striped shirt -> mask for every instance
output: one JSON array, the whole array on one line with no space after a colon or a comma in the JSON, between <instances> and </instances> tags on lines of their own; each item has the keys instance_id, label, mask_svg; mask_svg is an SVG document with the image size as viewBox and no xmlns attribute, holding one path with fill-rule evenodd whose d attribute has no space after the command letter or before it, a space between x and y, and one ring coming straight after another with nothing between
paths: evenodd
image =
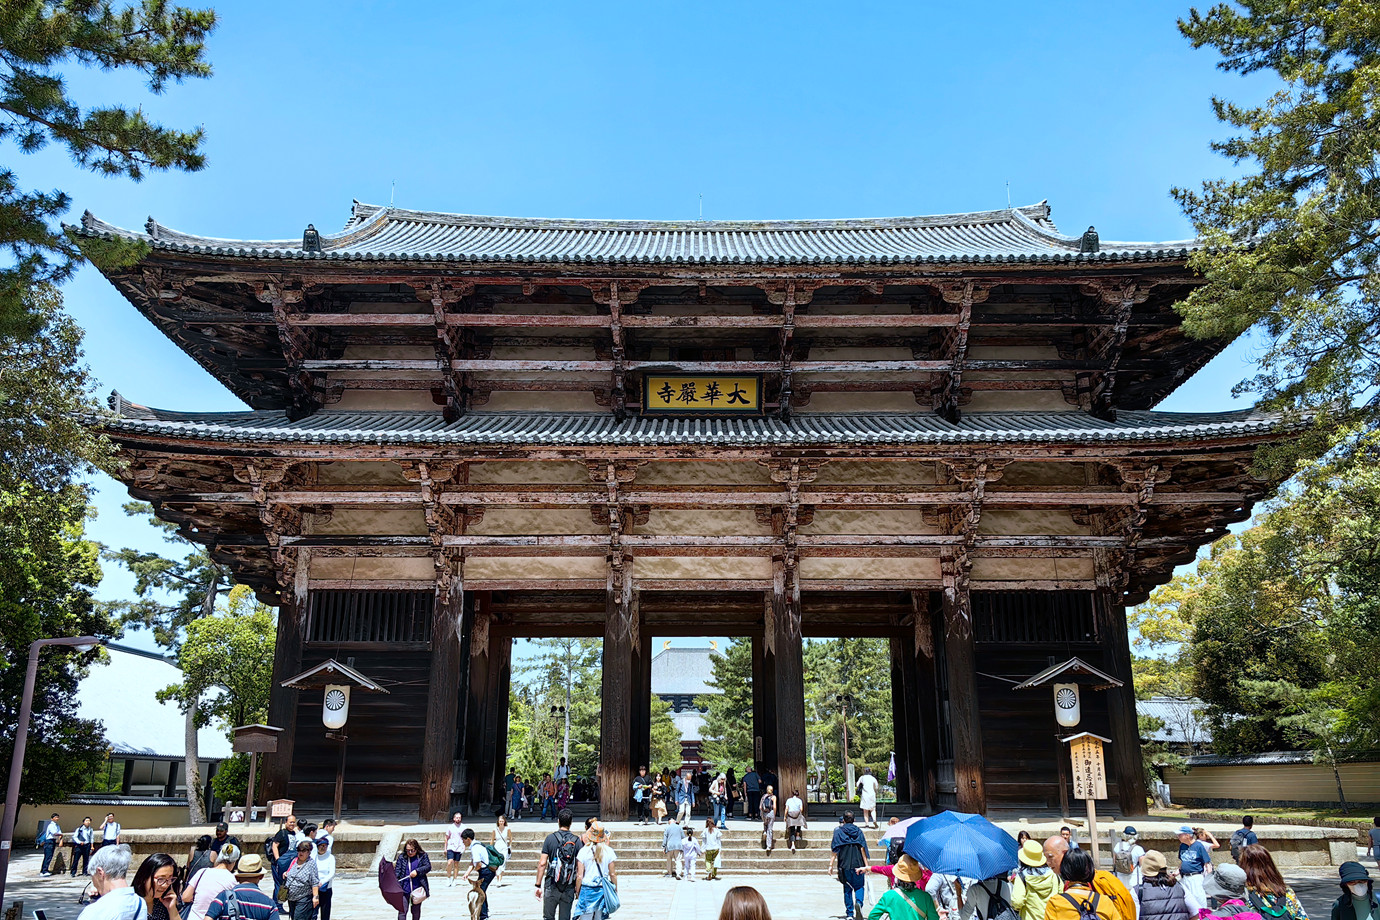
<instances>
[{"instance_id":1,"label":"striped shirt","mask_svg":"<svg viewBox=\"0 0 1380 920\"><path fill-rule=\"evenodd\" d=\"M233 889L239 908L240 917L246 920L277 920L279 911L278 906L271 898L252 883L243 883ZM221 892L211 903L206 912L206 920L216 920L227 915L225 904L227 892Z\"/></svg>"}]
</instances>

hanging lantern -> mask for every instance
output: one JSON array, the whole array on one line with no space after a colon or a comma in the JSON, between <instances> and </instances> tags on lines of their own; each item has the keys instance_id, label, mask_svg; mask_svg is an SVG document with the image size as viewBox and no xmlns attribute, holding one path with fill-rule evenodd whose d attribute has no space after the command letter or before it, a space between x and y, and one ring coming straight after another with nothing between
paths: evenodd
<instances>
[{"instance_id":1,"label":"hanging lantern","mask_svg":"<svg viewBox=\"0 0 1380 920\"><path fill-rule=\"evenodd\" d=\"M1063 727L1073 727L1079 724L1081 717L1081 711L1079 685L1074 683L1054 683L1053 688L1056 718L1059 725Z\"/></svg>"},{"instance_id":2,"label":"hanging lantern","mask_svg":"<svg viewBox=\"0 0 1380 920\"><path fill-rule=\"evenodd\" d=\"M349 709L350 685L328 684L324 687L323 723L328 729L337 730L341 728L346 724Z\"/></svg>"}]
</instances>

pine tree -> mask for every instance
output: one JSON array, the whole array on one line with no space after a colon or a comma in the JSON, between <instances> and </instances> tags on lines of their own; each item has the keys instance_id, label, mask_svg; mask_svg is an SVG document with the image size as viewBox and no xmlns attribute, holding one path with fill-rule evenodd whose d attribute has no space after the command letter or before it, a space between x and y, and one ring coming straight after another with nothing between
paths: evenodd
<instances>
[{"instance_id":1,"label":"pine tree","mask_svg":"<svg viewBox=\"0 0 1380 920\"><path fill-rule=\"evenodd\" d=\"M22 153L33 153L54 142L67 150L75 166L106 176L140 180L150 171L197 171L205 165L202 128L185 131L163 127L146 119L140 106L107 105L84 109L70 94L61 69L68 66L141 72L151 93L161 94L170 82L209 77L212 68L204 59L204 40L215 26L215 13L170 5L163 0L146 0L119 8L109 0L10 0L0 5L0 135ZM0 167L0 243L11 255L0 272L0 337L33 338L42 324L25 295L34 287L66 281L82 256L74 242L55 224L69 209L70 197L62 191L25 191L12 168ZM90 255L119 262L139 257L138 247L120 249L107 246L93 248Z\"/></svg>"},{"instance_id":2,"label":"pine tree","mask_svg":"<svg viewBox=\"0 0 1380 920\"><path fill-rule=\"evenodd\" d=\"M753 760L753 726L751 716L753 708L751 640L746 638L731 638L722 653L716 652L710 656L713 675L710 685L721 692L714 694L707 694L697 698L696 705L706 711L702 751L703 758L721 771L733 766L740 776Z\"/></svg>"},{"instance_id":3,"label":"pine tree","mask_svg":"<svg viewBox=\"0 0 1380 920\"><path fill-rule=\"evenodd\" d=\"M1239 4L1220 3L1180 21L1179 28L1196 48L1213 47L1220 53L1219 69L1234 73L1274 72L1283 85L1261 105L1245 106L1214 97L1215 115L1236 133L1213 147L1246 171L1238 178L1206 181L1199 190L1175 189L1175 195L1207 245L1189 263L1211 283L1194 291L1180 307L1189 333L1206 338L1231 337L1253 327L1269 339L1260 374L1237 388L1261 395L1269 405L1318 412L1317 435L1275 459L1278 473L1291 473L1295 452L1320 451L1380 419L1380 354L1371 345L1380 335L1380 183L1375 174L1380 155L1380 22L1373 0L1248 0Z\"/></svg>"}]
</instances>

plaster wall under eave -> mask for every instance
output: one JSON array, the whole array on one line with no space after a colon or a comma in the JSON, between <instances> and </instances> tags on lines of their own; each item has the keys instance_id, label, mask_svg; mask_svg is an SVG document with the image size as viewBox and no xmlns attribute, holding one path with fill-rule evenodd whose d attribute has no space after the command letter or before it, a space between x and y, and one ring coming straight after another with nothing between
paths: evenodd
<instances>
[{"instance_id":1,"label":"plaster wall under eave","mask_svg":"<svg viewBox=\"0 0 1380 920\"><path fill-rule=\"evenodd\" d=\"M813 521L798 528L802 534L875 534L884 535L933 534L942 533L941 528L924 520L924 514L920 508L897 509L858 509L830 508L816 510Z\"/></svg>"},{"instance_id":2,"label":"plaster wall under eave","mask_svg":"<svg viewBox=\"0 0 1380 920\"><path fill-rule=\"evenodd\" d=\"M482 520L467 526L466 533L472 535L565 535L609 534L609 526L596 524L587 508L573 509L537 509L518 506L492 506L486 508Z\"/></svg>"},{"instance_id":3,"label":"plaster wall under eave","mask_svg":"<svg viewBox=\"0 0 1380 920\"><path fill-rule=\"evenodd\" d=\"M798 414L825 413L882 413L915 414L925 412L927 408L918 405L912 391L900 392L849 393L845 392L813 392L808 404L793 410ZM801 386L808 386L807 377L801 375Z\"/></svg>"},{"instance_id":4,"label":"plaster wall under eave","mask_svg":"<svg viewBox=\"0 0 1380 920\"><path fill-rule=\"evenodd\" d=\"M308 577L313 580L344 580L413 581L431 584L435 582L435 564L431 555L421 556L356 557L352 556L312 556Z\"/></svg>"},{"instance_id":5,"label":"plaster wall under eave","mask_svg":"<svg viewBox=\"0 0 1380 920\"><path fill-rule=\"evenodd\" d=\"M1092 533L1089 525L1075 523L1069 511L1061 509L1001 509L988 507L982 512L978 533L992 535L1086 535Z\"/></svg>"},{"instance_id":6,"label":"plaster wall under eave","mask_svg":"<svg viewBox=\"0 0 1380 920\"><path fill-rule=\"evenodd\" d=\"M937 581L940 577L940 561L936 558L914 557L910 558L816 557L802 555L798 564L799 577L804 581L841 581L873 579L907 581Z\"/></svg>"},{"instance_id":7,"label":"plaster wall under eave","mask_svg":"<svg viewBox=\"0 0 1380 920\"><path fill-rule=\"evenodd\" d=\"M982 556L973 560L970 579L974 582L991 582L1033 580L1052 580L1093 579L1094 567L1092 558L1082 557L1046 559L1033 558L1007 558ZM1000 590L1000 584L983 585L990 590Z\"/></svg>"},{"instance_id":8,"label":"plaster wall under eave","mask_svg":"<svg viewBox=\"0 0 1380 920\"><path fill-rule=\"evenodd\" d=\"M750 510L705 510L652 508L649 513L648 524L635 527L635 532L639 534L673 535L732 536L743 535L770 535L771 526L757 522L755 513Z\"/></svg>"},{"instance_id":9,"label":"plaster wall under eave","mask_svg":"<svg viewBox=\"0 0 1380 920\"><path fill-rule=\"evenodd\" d=\"M592 487L592 481L584 463L569 461L488 461L468 464L468 483L475 484L558 484Z\"/></svg>"},{"instance_id":10,"label":"plaster wall under eave","mask_svg":"<svg viewBox=\"0 0 1380 920\"><path fill-rule=\"evenodd\" d=\"M332 404L330 409L345 411L410 411L440 413L441 409L435 404L429 389L415 390L387 390L353 389L347 388L341 395L339 400Z\"/></svg>"},{"instance_id":11,"label":"plaster wall under eave","mask_svg":"<svg viewBox=\"0 0 1380 920\"><path fill-rule=\"evenodd\" d=\"M466 557L464 571L466 581L492 580L511 581L529 580L606 579L608 568L603 556L548 556L540 557L498 556L488 557Z\"/></svg>"},{"instance_id":12,"label":"plaster wall under eave","mask_svg":"<svg viewBox=\"0 0 1380 920\"><path fill-rule=\"evenodd\" d=\"M904 485L933 484L937 482L936 463L931 461L832 461L823 464L813 485L817 486L832 485Z\"/></svg>"},{"instance_id":13,"label":"plaster wall under eave","mask_svg":"<svg viewBox=\"0 0 1380 920\"><path fill-rule=\"evenodd\" d=\"M395 508L337 508L327 520L316 520L310 531L315 534L350 535L423 535L427 533L425 516L420 508L409 509Z\"/></svg>"},{"instance_id":14,"label":"plaster wall under eave","mask_svg":"<svg viewBox=\"0 0 1380 920\"><path fill-rule=\"evenodd\" d=\"M655 485L760 485L772 488L784 488L778 484L773 483L768 468L762 464L747 459L726 462L698 461L654 461L638 468L632 488Z\"/></svg>"},{"instance_id":15,"label":"plaster wall under eave","mask_svg":"<svg viewBox=\"0 0 1380 920\"><path fill-rule=\"evenodd\" d=\"M718 557L706 556L684 557L659 556L655 557L637 557L633 569L634 577L638 579L738 580L768 580L772 578L772 565L770 559L763 557Z\"/></svg>"}]
</instances>

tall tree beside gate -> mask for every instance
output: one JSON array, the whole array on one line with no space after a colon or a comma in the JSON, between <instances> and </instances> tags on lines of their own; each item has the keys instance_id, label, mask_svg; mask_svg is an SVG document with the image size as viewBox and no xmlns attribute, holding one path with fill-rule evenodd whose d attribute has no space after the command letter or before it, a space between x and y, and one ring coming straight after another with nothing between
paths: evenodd
<instances>
[{"instance_id":1,"label":"tall tree beside gate","mask_svg":"<svg viewBox=\"0 0 1380 920\"><path fill-rule=\"evenodd\" d=\"M695 704L706 712L703 730L702 758L717 769L724 770L731 765L741 772L753 760L753 727L750 715L753 711L752 666L752 642L746 638L730 638L722 652L714 652L710 657L713 676L708 684L721 692L698 697Z\"/></svg>"}]
</instances>

